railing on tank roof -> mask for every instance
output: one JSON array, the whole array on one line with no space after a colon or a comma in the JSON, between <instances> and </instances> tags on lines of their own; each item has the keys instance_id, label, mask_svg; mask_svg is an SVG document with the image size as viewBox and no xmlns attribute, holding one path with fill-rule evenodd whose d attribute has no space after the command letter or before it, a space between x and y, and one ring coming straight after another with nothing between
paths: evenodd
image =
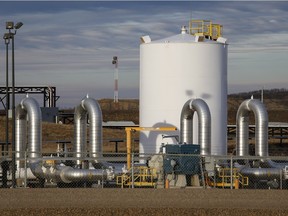
<instances>
[{"instance_id":1,"label":"railing on tank roof","mask_svg":"<svg viewBox=\"0 0 288 216\"><path fill-rule=\"evenodd\" d=\"M217 40L218 37L222 37L223 27L222 25L217 24L213 24L212 21L208 20L191 20L189 23L189 32L191 35L198 36L204 36L212 40Z\"/></svg>"}]
</instances>

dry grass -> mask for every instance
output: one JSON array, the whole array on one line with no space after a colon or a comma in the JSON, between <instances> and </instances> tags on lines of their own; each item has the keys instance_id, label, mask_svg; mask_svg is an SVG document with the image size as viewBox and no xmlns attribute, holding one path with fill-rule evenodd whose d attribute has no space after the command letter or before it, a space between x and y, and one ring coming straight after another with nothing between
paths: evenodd
<instances>
[{"instance_id":1,"label":"dry grass","mask_svg":"<svg viewBox=\"0 0 288 216\"><path fill-rule=\"evenodd\" d=\"M74 141L74 125L70 124L60 124L44 122L42 124L42 139L43 153L52 153L56 152L57 148L57 141L67 141L72 143L67 145L68 148L72 148L72 144ZM125 141L118 144L118 152L126 153L126 134L124 129L115 129L103 128L103 152L115 152L115 142L109 142L118 138ZM5 117L1 116L0 119L0 139L3 143L5 139ZM9 140L11 143L12 131L12 123L10 120L9 125ZM133 139L139 139L139 133L133 134ZM87 138L89 138L89 134L87 134Z\"/></svg>"}]
</instances>

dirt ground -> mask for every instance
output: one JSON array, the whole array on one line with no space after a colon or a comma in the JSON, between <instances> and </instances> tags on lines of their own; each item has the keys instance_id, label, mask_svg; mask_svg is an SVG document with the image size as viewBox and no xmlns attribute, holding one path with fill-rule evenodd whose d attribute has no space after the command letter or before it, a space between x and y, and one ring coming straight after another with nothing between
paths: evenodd
<instances>
[{"instance_id":1,"label":"dirt ground","mask_svg":"<svg viewBox=\"0 0 288 216\"><path fill-rule=\"evenodd\" d=\"M37 188L25 189L0 189L0 216L14 215L21 216L45 215L54 216L64 215L79 216L101 215L105 216L120 215L163 215L167 216L172 215L220 215L231 215L236 216L244 215L248 216L255 215L288 215L288 191L274 190L240 190L218 189L117 189L100 189L96 188L78 189L67 189L49 188L43 189Z\"/></svg>"}]
</instances>

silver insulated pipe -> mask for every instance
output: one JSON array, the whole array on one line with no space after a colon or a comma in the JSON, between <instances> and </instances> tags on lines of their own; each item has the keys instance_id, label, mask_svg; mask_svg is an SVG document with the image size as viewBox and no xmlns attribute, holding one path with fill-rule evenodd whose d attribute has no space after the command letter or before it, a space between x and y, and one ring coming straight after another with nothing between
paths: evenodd
<instances>
[{"instance_id":1,"label":"silver insulated pipe","mask_svg":"<svg viewBox=\"0 0 288 216\"><path fill-rule=\"evenodd\" d=\"M82 100L80 105L75 108L74 117L74 137L75 135L74 147L75 157L78 158L77 163L78 165L82 164L80 158L85 158L87 153L86 143L87 143L86 129L87 127L87 114L89 117L89 154L90 158L94 158L96 161L96 158L102 157L102 112L100 107L98 103L95 99L89 98L87 94L85 99Z\"/></svg>"},{"instance_id":2,"label":"silver insulated pipe","mask_svg":"<svg viewBox=\"0 0 288 216\"><path fill-rule=\"evenodd\" d=\"M16 109L16 129L15 133L16 137L16 146L17 158L18 160L24 158L24 153L26 149L26 143L29 143L27 147L29 162L29 166L34 176L40 179L45 179L49 181L69 183L82 181L83 182L94 182L98 180L112 180L114 177L114 172L113 167L109 167L109 165L100 169L79 169L70 167L63 164L48 166L43 164L42 159L42 121L40 108L36 100L27 96L27 97L23 99ZM81 105L87 109L91 119L90 124L90 157L96 158L97 156L102 154L102 148L100 144L102 140L102 115L98 103L92 99L87 98L82 101ZM81 108L77 109L82 116L84 116L88 113L84 115L85 111L81 112ZM26 139L27 129L29 129L28 136L28 142ZM82 124L86 126L86 121ZM83 130L77 134L82 134ZM19 160L17 165L20 165Z\"/></svg>"},{"instance_id":3,"label":"silver insulated pipe","mask_svg":"<svg viewBox=\"0 0 288 216\"><path fill-rule=\"evenodd\" d=\"M242 102L238 109L237 113L236 122L236 140L237 148L236 146L237 156L245 156L249 155L249 148L248 144L249 136L249 111L253 111L255 118L255 156L268 156L268 116L267 111L263 103L258 100L253 99L249 99Z\"/></svg>"},{"instance_id":4,"label":"silver insulated pipe","mask_svg":"<svg viewBox=\"0 0 288 216\"><path fill-rule=\"evenodd\" d=\"M209 108L205 101L201 99L189 99L184 105L181 112L180 127L180 143L184 144L193 144L193 116L195 111L197 112L198 118L198 136L200 148L200 154L203 155L210 155L211 153L211 116Z\"/></svg>"},{"instance_id":5,"label":"silver insulated pipe","mask_svg":"<svg viewBox=\"0 0 288 216\"><path fill-rule=\"evenodd\" d=\"M31 98L27 95L16 108L16 115L15 113L16 120L15 137L15 141L16 159L24 159L26 149L28 153L27 156L31 159L41 158L42 147L41 143L42 137L42 117L40 108L37 101L35 99ZM28 143L26 137L27 133L27 128L29 127L28 138ZM17 161L20 168L22 167ZM27 142L29 146L25 146ZM27 126L27 119L28 121L28 127Z\"/></svg>"}]
</instances>

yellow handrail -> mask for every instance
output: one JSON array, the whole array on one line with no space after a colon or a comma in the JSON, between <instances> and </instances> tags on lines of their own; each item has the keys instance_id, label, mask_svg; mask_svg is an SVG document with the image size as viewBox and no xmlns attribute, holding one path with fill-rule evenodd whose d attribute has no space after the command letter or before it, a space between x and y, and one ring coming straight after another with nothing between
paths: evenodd
<instances>
[{"instance_id":1,"label":"yellow handrail","mask_svg":"<svg viewBox=\"0 0 288 216\"><path fill-rule=\"evenodd\" d=\"M221 168L218 172L218 177L222 180L215 182L215 183L208 178L206 176L206 183L210 186L223 187L221 188L227 187L231 187L231 183L233 187L238 189L239 187L239 185L246 186L249 184L249 178L245 176L242 175L237 168L233 168L232 170L232 177L231 175L231 168ZM232 182L231 178L231 176L233 180Z\"/></svg>"},{"instance_id":2,"label":"yellow handrail","mask_svg":"<svg viewBox=\"0 0 288 216\"><path fill-rule=\"evenodd\" d=\"M212 21L208 20L191 20L189 23L189 33L192 35L197 36L202 36L207 37L212 40L217 40L218 37L222 37L223 31L223 26L219 24L213 24Z\"/></svg>"},{"instance_id":3,"label":"yellow handrail","mask_svg":"<svg viewBox=\"0 0 288 216\"><path fill-rule=\"evenodd\" d=\"M116 183L117 185L121 185L122 189L124 186L128 186L132 185L132 181L133 181L135 186L155 186L155 182L157 175L156 176L156 171L154 168L150 168L143 166L139 166L141 167L134 167L134 182L133 179L132 172L132 168L126 173L119 176L117 176L117 180Z\"/></svg>"}]
</instances>

